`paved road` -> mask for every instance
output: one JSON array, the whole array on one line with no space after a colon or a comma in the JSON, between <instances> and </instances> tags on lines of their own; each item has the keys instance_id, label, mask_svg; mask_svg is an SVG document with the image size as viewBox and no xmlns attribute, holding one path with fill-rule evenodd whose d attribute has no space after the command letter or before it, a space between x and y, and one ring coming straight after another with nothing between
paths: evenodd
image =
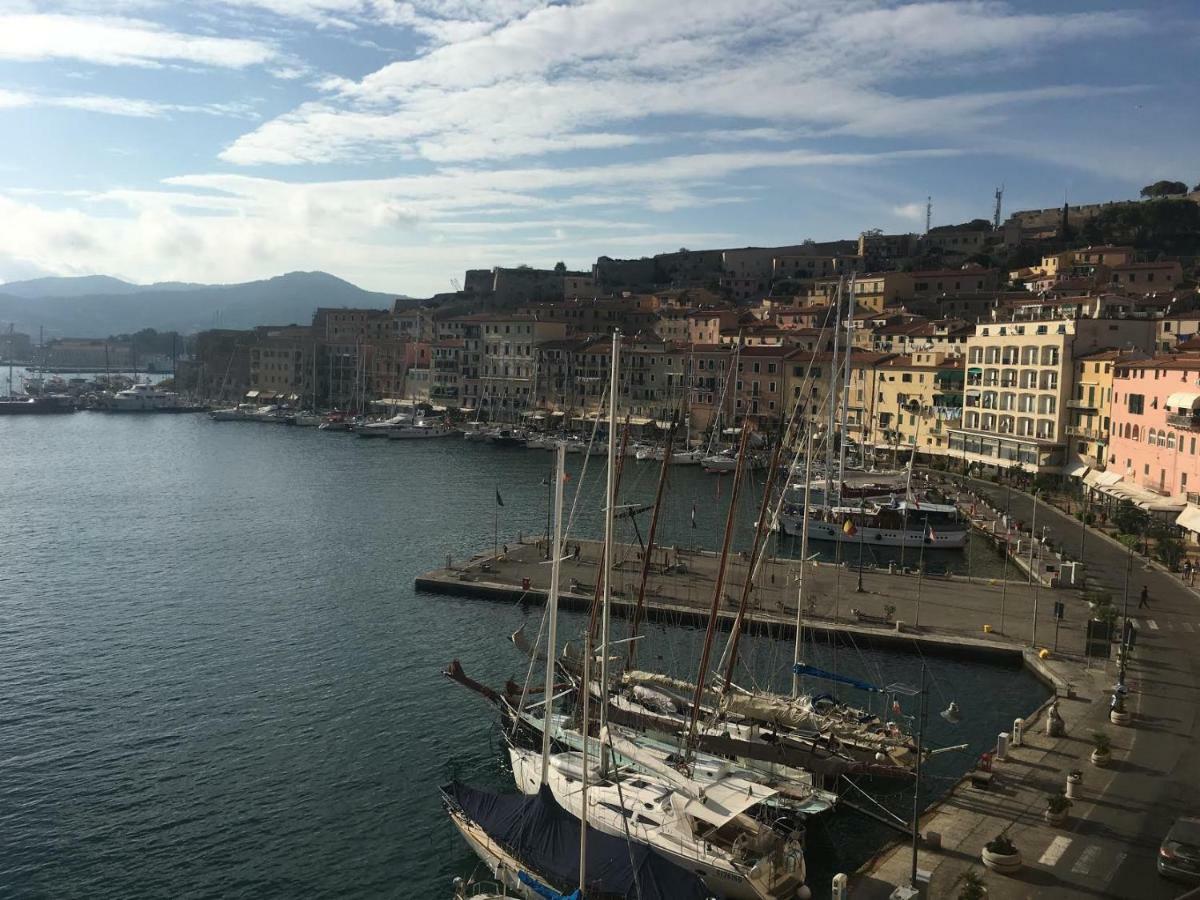
<instances>
[{"instance_id":1,"label":"paved road","mask_svg":"<svg viewBox=\"0 0 1200 900\"><path fill-rule=\"evenodd\" d=\"M1112 729L1115 747L1129 747L1127 758L1114 764L1116 774L1089 814L1044 852L1041 866L1051 875L1079 883L1083 892L1130 898L1178 897L1181 888L1158 877L1154 867L1158 844L1175 816L1200 812L1200 721L1197 713L1200 691L1200 598L1176 578L1134 557L1131 567L1127 551L1090 530L1083 545L1089 587L1110 592L1120 610L1128 571L1130 588L1129 614L1138 628L1137 649L1126 676L1138 725L1131 729ZM1040 502L1037 514L1038 525L1047 524L1049 535L1077 555L1080 544L1081 523ZM1027 522L1033 521L1032 498L1013 492L1010 514ZM1003 509L1005 488L975 481L970 487ZM1136 608L1143 584L1149 589L1150 609Z\"/></svg>"}]
</instances>

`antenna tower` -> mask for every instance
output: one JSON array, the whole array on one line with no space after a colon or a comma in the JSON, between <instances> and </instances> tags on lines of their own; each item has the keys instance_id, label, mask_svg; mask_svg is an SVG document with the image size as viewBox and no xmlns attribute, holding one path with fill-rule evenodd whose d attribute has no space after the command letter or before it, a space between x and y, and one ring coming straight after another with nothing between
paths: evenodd
<instances>
[{"instance_id":1,"label":"antenna tower","mask_svg":"<svg viewBox=\"0 0 1200 900\"><path fill-rule=\"evenodd\" d=\"M993 226L996 230L1000 229L1002 209L1002 199L1004 190L1004 186L1002 185L996 189L994 196L995 200L993 218Z\"/></svg>"},{"instance_id":2,"label":"antenna tower","mask_svg":"<svg viewBox=\"0 0 1200 900\"><path fill-rule=\"evenodd\" d=\"M932 205L932 201L931 196L927 196L926 216L925 229L925 233L928 234L931 227Z\"/></svg>"}]
</instances>

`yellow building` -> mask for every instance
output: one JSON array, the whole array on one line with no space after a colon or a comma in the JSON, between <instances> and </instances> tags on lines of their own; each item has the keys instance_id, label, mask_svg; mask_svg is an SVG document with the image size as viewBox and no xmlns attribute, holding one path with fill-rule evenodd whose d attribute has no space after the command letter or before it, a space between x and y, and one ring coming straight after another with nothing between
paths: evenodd
<instances>
[{"instance_id":1,"label":"yellow building","mask_svg":"<svg viewBox=\"0 0 1200 900\"><path fill-rule=\"evenodd\" d=\"M905 355L892 355L877 364L875 422L871 440L877 451L912 451L932 455L947 455L949 446L949 427L961 417L963 397L964 356L929 350Z\"/></svg>"},{"instance_id":2,"label":"yellow building","mask_svg":"<svg viewBox=\"0 0 1200 900\"><path fill-rule=\"evenodd\" d=\"M1113 371L1116 363L1148 359L1147 354L1135 350L1121 349L1106 349L1079 357L1075 360L1074 393L1067 401L1068 421L1065 431L1070 441L1068 459L1073 454L1078 463L1100 471L1106 469L1110 424L1110 415L1113 387Z\"/></svg>"}]
</instances>

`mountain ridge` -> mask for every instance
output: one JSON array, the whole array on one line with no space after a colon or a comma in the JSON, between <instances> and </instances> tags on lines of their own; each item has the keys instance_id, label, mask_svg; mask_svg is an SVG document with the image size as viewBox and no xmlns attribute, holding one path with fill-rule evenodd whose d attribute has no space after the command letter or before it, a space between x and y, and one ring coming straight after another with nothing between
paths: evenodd
<instances>
[{"instance_id":1,"label":"mountain ridge","mask_svg":"<svg viewBox=\"0 0 1200 900\"><path fill-rule=\"evenodd\" d=\"M260 325L308 324L317 306L387 308L394 299L407 299L405 295L368 291L327 272L289 272L262 280L222 285L195 285L177 282L138 285L108 276L36 279L0 284L0 324L13 323L18 330L33 334L43 329L48 337L104 336L151 328L189 333L215 327L242 329Z\"/></svg>"}]
</instances>

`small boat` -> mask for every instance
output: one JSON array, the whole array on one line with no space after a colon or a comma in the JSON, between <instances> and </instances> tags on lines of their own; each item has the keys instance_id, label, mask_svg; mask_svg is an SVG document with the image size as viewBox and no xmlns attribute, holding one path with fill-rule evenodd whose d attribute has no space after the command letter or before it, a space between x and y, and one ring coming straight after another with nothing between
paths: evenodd
<instances>
[{"instance_id":1,"label":"small boat","mask_svg":"<svg viewBox=\"0 0 1200 900\"><path fill-rule=\"evenodd\" d=\"M429 423L423 420L417 420L416 422L396 424L387 434L388 440L414 440L444 438L457 437L460 433L456 428L446 425Z\"/></svg>"},{"instance_id":2,"label":"small boat","mask_svg":"<svg viewBox=\"0 0 1200 900\"><path fill-rule=\"evenodd\" d=\"M354 425L352 417L345 413L339 412L332 412L321 419L318 429L322 431L341 432L350 432L354 431Z\"/></svg>"},{"instance_id":3,"label":"small boat","mask_svg":"<svg viewBox=\"0 0 1200 900\"><path fill-rule=\"evenodd\" d=\"M237 421L250 420L252 413L258 408L253 404L240 404L233 408L217 409L213 410L209 413L210 417L213 421Z\"/></svg>"},{"instance_id":4,"label":"small boat","mask_svg":"<svg viewBox=\"0 0 1200 900\"><path fill-rule=\"evenodd\" d=\"M518 429L500 428L490 433L489 440L494 446L503 447L519 447L525 445L527 438L524 432Z\"/></svg>"},{"instance_id":5,"label":"small boat","mask_svg":"<svg viewBox=\"0 0 1200 900\"><path fill-rule=\"evenodd\" d=\"M360 438L387 438L396 425L410 425L411 417L407 414L400 414L385 420L356 424L353 429Z\"/></svg>"},{"instance_id":6,"label":"small boat","mask_svg":"<svg viewBox=\"0 0 1200 900\"><path fill-rule=\"evenodd\" d=\"M0 415L32 415L73 413L77 410L73 398L62 395L47 395L34 397L15 397L0 399Z\"/></svg>"},{"instance_id":7,"label":"small boat","mask_svg":"<svg viewBox=\"0 0 1200 900\"><path fill-rule=\"evenodd\" d=\"M737 453L730 451L723 451L723 452L709 456L704 457L701 462L704 471L717 474L736 471L737 465Z\"/></svg>"},{"instance_id":8,"label":"small boat","mask_svg":"<svg viewBox=\"0 0 1200 900\"><path fill-rule=\"evenodd\" d=\"M460 426L465 440L473 442L483 442L488 439L489 431L486 423L478 420L464 423Z\"/></svg>"},{"instance_id":9,"label":"small boat","mask_svg":"<svg viewBox=\"0 0 1200 900\"><path fill-rule=\"evenodd\" d=\"M297 412L289 414L284 417L286 424L301 427L319 427L324 421L322 417L314 413Z\"/></svg>"}]
</instances>

